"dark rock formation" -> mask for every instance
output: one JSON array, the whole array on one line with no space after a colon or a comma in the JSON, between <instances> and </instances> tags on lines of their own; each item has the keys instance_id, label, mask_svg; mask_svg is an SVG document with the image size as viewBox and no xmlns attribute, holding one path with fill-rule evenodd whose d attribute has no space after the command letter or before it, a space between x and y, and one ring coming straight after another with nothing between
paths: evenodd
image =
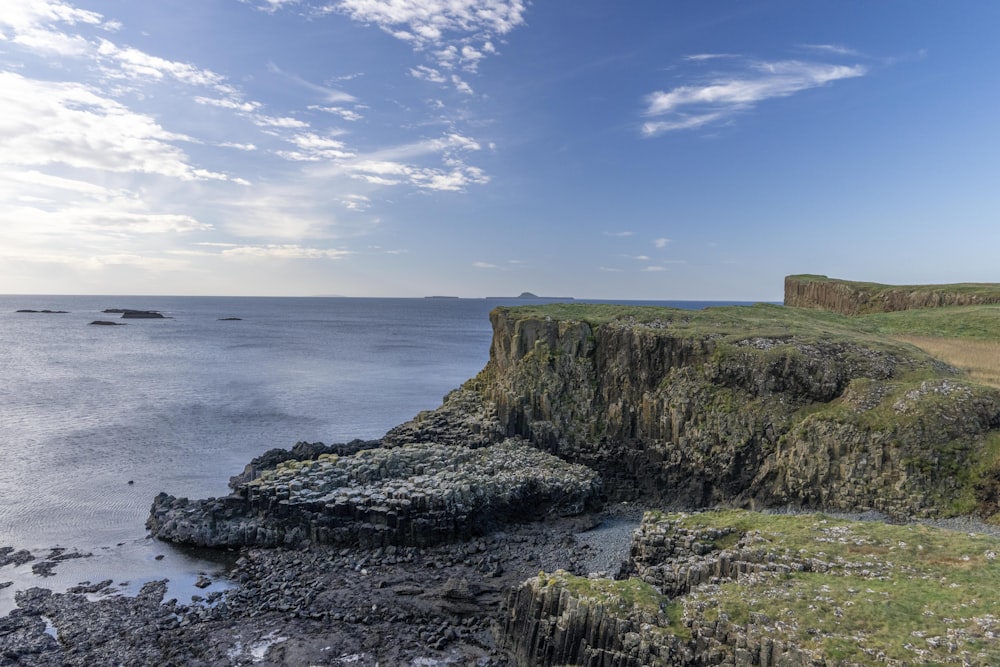
<instances>
[{"instance_id":1,"label":"dark rock formation","mask_svg":"<svg viewBox=\"0 0 1000 667\"><path fill-rule=\"evenodd\" d=\"M962 306L992 304L1000 303L1000 284L963 283L948 285L924 285L898 286L841 280L814 275L786 276L784 284L784 302L786 306L823 309L847 315L854 315L948 306Z\"/></svg>"},{"instance_id":2,"label":"dark rock formation","mask_svg":"<svg viewBox=\"0 0 1000 667\"><path fill-rule=\"evenodd\" d=\"M350 442L326 446L322 442L312 443L302 441L298 442L290 449L274 448L255 458L245 467L243 472L230 478L229 487L235 491L241 486L258 478L263 471L272 470L282 463L289 461L314 461L324 454L330 454L338 456L349 456L355 454L364 449L374 449L381 445L381 441L356 439Z\"/></svg>"},{"instance_id":3,"label":"dark rock formation","mask_svg":"<svg viewBox=\"0 0 1000 667\"><path fill-rule=\"evenodd\" d=\"M49 314L63 314L68 313L68 311L60 310L53 310L45 309L41 310L25 309L20 309L15 312L20 313L26 313Z\"/></svg>"},{"instance_id":4,"label":"dark rock formation","mask_svg":"<svg viewBox=\"0 0 1000 667\"><path fill-rule=\"evenodd\" d=\"M92 325L111 326L125 325L127 323L102 320L96 320L88 323Z\"/></svg>"},{"instance_id":5,"label":"dark rock formation","mask_svg":"<svg viewBox=\"0 0 1000 667\"><path fill-rule=\"evenodd\" d=\"M242 321L242 318L238 317L226 317L222 318L218 318L218 321Z\"/></svg>"},{"instance_id":6,"label":"dark rock formation","mask_svg":"<svg viewBox=\"0 0 1000 667\"><path fill-rule=\"evenodd\" d=\"M1000 391L959 380L956 371L902 346L819 332L757 335L738 326L701 332L663 322L643 324L620 320L591 326L586 321L517 316L517 309L499 308L492 312L494 334L489 365L454 398L474 408L482 442L515 435L570 461L599 470L610 497L705 507L720 503L884 512L897 518L954 511L954 504L974 483L969 474L984 454L984 439L1000 427ZM423 416L389 435L434 424L434 417ZM753 308L755 319L779 314L780 306Z\"/></svg>"},{"instance_id":7,"label":"dark rock formation","mask_svg":"<svg viewBox=\"0 0 1000 667\"><path fill-rule=\"evenodd\" d=\"M530 446L511 440L487 448L471 449L432 444L420 444L361 451L352 456L320 455L316 461L288 461L239 486L232 496L193 502L162 494L155 498L147 526L155 537L200 546L299 546L306 543L374 547L438 544L482 535L506 523L543 519L547 516L580 513L595 506L601 493L597 475L586 468L565 463Z\"/></svg>"},{"instance_id":8,"label":"dark rock formation","mask_svg":"<svg viewBox=\"0 0 1000 667\"><path fill-rule=\"evenodd\" d=\"M157 311L132 310L128 309L124 309L122 312L122 319L161 319L165 317L163 314Z\"/></svg>"}]
</instances>

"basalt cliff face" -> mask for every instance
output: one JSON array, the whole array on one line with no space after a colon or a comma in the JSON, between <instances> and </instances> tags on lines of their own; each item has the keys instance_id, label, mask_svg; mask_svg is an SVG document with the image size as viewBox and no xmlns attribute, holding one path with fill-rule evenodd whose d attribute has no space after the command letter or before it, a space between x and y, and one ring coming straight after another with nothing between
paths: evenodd
<instances>
[{"instance_id":1,"label":"basalt cliff face","mask_svg":"<svg viewBox=\"0 0 1000 667\"><path fill-rule=\"evenodd\" d=\"M986 453L1000 428L1000 392L964 381L958 372L910 347L783 324L781 307L762 305L714 318L720 321L702 331L691 313L670 310L641 323L631 316L594 323L562 313L558 318L498 307L491 315L494 331L490 362L452 401L479 402L476 436L481 439L519 437L563 459L598 471L610 499L638 499L677 506L702 507L721 503L749 507L784 507L858 511L875 510L899 518L969 511L977 503L986 508L991 492L975 486L989 475ZM438 413L426 413L403 429L409 438L420 439L421 428L433 429ZM773 320L779 324L747 332L747 316L757 323Z\"/></svg>"},{"instance_id":2,"label":"basalt cliff face","mask_svg":"<svg viewBox=\"0 0 1000 667\"><path fill-rule=\"evenodd\" d=\"M817 275L786 276L784 284L784 302L786 306L823 309L847 315L853 315L950 306L968 306L1000 303L1000 285L972 283L945 285L926 285L898 286L832 279Z\"/></svg>"}]
</instances>

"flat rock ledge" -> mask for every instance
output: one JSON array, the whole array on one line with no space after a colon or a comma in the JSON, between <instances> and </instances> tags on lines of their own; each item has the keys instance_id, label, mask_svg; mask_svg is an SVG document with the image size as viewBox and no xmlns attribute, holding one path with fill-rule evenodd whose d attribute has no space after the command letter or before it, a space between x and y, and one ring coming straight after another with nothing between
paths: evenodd
<instances>
[{"instance_id":1,"label":"flat rock ledge","mask_svg":"<svg viewBox=\"0 0 1000 667\"><path fill-rule=\"evenodd\" d=\"M578 514L598 507L602 490L598 474L583 466L566 463L519 440L508 440L499 444L475 449L427 443L363 450L347 457L324 453L314 460L284 462L237 487L231 496L193 501L161 493L154 500L147 526L154 537L174 542L206 547L299 547L310 543L370 548L393 546L427 546L484 535L504 524Z\"/></svg>"}]
</instances>

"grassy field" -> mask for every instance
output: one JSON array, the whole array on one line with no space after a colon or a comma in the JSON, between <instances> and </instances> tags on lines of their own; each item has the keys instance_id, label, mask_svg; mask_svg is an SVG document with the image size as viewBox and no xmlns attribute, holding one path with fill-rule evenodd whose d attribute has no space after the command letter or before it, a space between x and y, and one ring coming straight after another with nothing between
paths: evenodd
<instances>
[{"instance_id":1,"label":"grassy field","mask_svg":"<svg viewBox=\"0 0 1000 667\"><path fill-rule=\"evenodd\" d=\"M910 344L921 349L933 357L941 360L966 372L973 381L991 386L1000 388L1000 340L981 340L953 338L943 338L920 336L895 336L894 339Z\"/></svg>"},{"instance_id":2,"label":"grassy field","mask_svg":"<svg viewBox=\"0 0 1000 667\"><path fill-rule=\"evenodd\" d=\"M912 345L943 361L966 372L973 381L1000 388L1000 306L988 305L926 309L874 314L855 318L860 328Z\"/></svg>"}]
</instances>

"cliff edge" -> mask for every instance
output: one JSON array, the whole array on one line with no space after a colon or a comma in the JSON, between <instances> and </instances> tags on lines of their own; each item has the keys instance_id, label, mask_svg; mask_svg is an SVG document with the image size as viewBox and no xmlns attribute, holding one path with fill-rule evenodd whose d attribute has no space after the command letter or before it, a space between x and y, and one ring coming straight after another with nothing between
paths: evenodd
<instances>
[{"instance_id":1,"label":"cliff edge","mask_svg":"<svg viewBox=\"0 0 1000 667\"><path fill-rule=\"evenodd\" d=\"M823 309L847 315L854 315L948 306L960 306L1000 304L1000 283L962 283L942 285L905 285L899 286L833 279L820 275L792 275L786 277L784 283L784 306Z\"/></svg>"},{"instance_id":2,"label":"cliff edge","mask_svg":"<svg viewBox=\"0 0 1000 667\"><path fill-rule=\"evenodd\" d=\"M499 307L491 313L494 335L488 366L450 400L476 403L490 425L467 437L490 438L520 437L564 460L598 470L609 498L692 508L722 504L753 508L778 507L843 511L876 511L898 519L997 511L993 480L1000 478L1000 390L974 383L962 372L909 345L857 329L853 319L822 312L762 304L751 307L712 308L701 311L565 304L540 307ZM431 412L388 434L387 440L439 435L439 419Z\"/></svg>"}]
</instances>

